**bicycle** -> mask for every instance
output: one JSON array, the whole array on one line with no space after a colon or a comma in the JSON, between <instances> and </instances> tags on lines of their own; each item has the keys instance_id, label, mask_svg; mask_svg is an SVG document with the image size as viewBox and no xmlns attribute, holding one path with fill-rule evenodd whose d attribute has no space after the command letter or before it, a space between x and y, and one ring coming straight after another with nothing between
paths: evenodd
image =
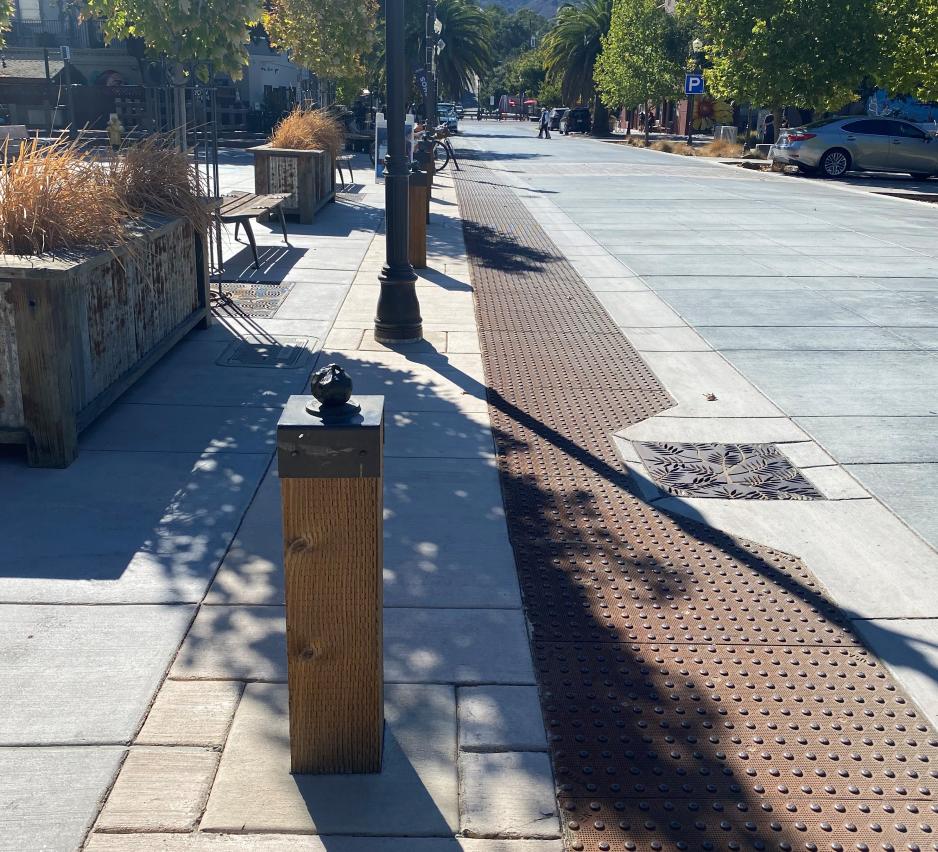
<instances>
[{"instance_id":1,"label":"bicycle","mask_svg":"<svg viewBox=\"0 0 938 852\"><path fill-rule=\"evenodd\" d=\"M446 167L451 159L457 171L461 170L453 147L449 140L449 133L444 123L437 127L435 132L427 133L428 141L433 141L433 151L434 167L435 171L440 171Z\"/></svg>"}]
</instances>

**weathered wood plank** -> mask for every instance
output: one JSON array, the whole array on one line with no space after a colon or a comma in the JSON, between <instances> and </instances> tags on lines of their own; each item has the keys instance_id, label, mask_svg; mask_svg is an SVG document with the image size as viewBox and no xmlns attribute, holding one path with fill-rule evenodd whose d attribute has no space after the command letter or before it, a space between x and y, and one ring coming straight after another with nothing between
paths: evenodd
<instances>
[{"instance_id":1,"label":"weathered wood plank","mask_svg":"<svg viewBox=\"0 0 938 852\"><path fill-rule=\"evenodd\" d=\"M281 478L283 510L291 762L294 773L378 772L381 767L383 726L382 615L382 477L361 478Z\"/></svg>"},{"instance_id":2,"label":"weathered wood plank","mask_svg":"<svg viewBox=\"0 0 938 852\"><path fill-rule=\"evenodd\" d=\"M66 350L73 339L74 290L60 287L50 280L18 281L10 292L14 313L24 424L27 435L27 456L30 466L67 467L77 456L77 425L73 400L72 359Z\"/></svg>"}]
</instances>

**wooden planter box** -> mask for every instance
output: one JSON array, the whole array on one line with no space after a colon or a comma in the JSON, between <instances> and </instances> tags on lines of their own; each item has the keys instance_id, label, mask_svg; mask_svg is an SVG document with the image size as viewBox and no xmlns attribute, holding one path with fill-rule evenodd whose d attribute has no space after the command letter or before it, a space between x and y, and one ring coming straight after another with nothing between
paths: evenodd
<instances>
[{"instance_id":1,"label":"wooden planter box","mask_svg":"<svg viewBox=\"0 0 938 852\"><path fill-rule=\"evenodd\" d=\"M274 148L267 144L249 149L254 153L255 173L255 194L290 193L292 197L284 202L283 210L286 215L298 216L300 223L308 224L312 222L317 211L326 204L335 200L335 159L329 151Z\"/></svg>"},{"instance_id":2,"label":"wooden planter box","mask_svg":"<svg viewBox=\"0 0 938 852\"><path fill-rule=\"evenodd\" d=\"M25 444L30 466L66 467L77 457L77 435L196 325L210 322L208 255L205 234L198 234L186 220L154 219L128 246L69 259L0 255L0 442Z\"/></svg>"}]
</instances>

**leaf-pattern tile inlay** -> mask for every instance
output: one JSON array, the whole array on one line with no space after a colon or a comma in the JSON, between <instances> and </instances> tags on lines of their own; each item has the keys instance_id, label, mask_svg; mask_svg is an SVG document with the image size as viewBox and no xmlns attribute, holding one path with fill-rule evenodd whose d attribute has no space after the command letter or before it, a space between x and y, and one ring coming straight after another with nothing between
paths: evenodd
<instances>
[{"instance_id":1,"label":"leaf-pattern tile inlay","mask_svg":"<svg viewBox=\"0 0 938 852\"><path fill-rule=\"evenodd\" d=\"M824 499L774 444L750 444L639 442L634 445L654 482L669 494L685 497L711 497L727 499L794 500Z\"/></svg>"}]
</instances>

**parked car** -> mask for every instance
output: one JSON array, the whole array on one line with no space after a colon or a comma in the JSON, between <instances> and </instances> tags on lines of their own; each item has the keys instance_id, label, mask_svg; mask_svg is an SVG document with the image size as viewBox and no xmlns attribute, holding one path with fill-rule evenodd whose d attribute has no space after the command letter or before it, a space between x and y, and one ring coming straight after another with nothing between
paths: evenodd
<instances>
[{"instance_id":1,"label":"parked car","mask_svg":"<svg viewBox=\"0 0 938 852\"><path fill-rule=\"evenodd\" d=\"M438 124L445 124L450 133L459 133L458 123L459 119L454 103L439 102L437 105Z\"/></svg>"},{"instance_id":2,"label":"parked car","mask_svg":"<svg viewBox=\"0 0 938 852\"><path fill-rule=\"evenodd\" d=\"M568 110L566 107L558 107L550 110L549 117L549 126L551 130L559 131L560 129L561 120Z\"/></svg>"},{"instance_id":3,"label":"parked car","mask_svg":"<svg viewBox=\"0 0 938 852\"><path fill-rule=\"evenodd\" d=\"M801 127L783 130L768 154L773 162L796 166L805 173L817 173L826 178L839 178L851 170L886 172L905 172L919 180L938 175L938 140L911 122L890 118L843 116L819 120Z\"/></svg>"},{"instance_id":4,"label":"parked car","mask_svg":"<svg viewBox=\"0 0 938 852\"><path fill-rule=\"evenodd\" d=\"M455 108L458 118L460 119L464 118L465 112L465 108L462 104L458 104Z\"/></svg>"},{"instance_id":5,"label":"parked car","mask_svg":"<svg viewBox=\"0 0 938 852\"><path fill-rule=\"evenodd\" d=\"M575 107L567 110L560 122L560 129L563 134L574 132L589 133L591 129L591 124L590 111L588 107Z\"/></svg>"}]
</instances>

